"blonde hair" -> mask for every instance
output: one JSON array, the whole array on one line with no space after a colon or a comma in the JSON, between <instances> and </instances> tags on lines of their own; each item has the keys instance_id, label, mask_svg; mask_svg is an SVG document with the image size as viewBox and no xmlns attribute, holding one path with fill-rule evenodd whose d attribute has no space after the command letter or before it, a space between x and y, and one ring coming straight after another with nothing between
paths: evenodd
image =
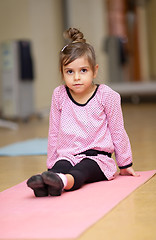
<instances>
[{"instance_id":1,"label":"blonde hair","mask_svg":"<svg viewBox=\"0 0 156 240\"><path fill-rule=\"evenodd\" d=\"M96 60L94 48L88 43L86 43L86 39L84 37L83 33L78 30L79 29L73 28L69 28L68 30L64 32L64 37L69 40L69 44L66 45L60 52L60 59L59 61L60 65L60 69L63 74L63 66L65 66L69 64L78 58L84 56L86 56L91 67L93 72L94 72L96 63Z\"/></svg>"}]
</instances>

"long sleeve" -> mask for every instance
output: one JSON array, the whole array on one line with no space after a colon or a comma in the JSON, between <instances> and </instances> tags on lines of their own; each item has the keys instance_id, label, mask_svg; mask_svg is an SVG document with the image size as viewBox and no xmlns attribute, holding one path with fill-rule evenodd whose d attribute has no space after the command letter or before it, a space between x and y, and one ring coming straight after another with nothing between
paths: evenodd
<instances>
[{"instance_id":1,"label":"long sleeve","mask_svg":"<svg viewBox=\"0 0 156 240\"><path fill-rule=\"evenodd\" d=\"M111 91L106 97L105 99L106 103L105 111L107 116L108 126L111 136L113 142L116 160L119 168L126 168L132 165L132 156L131 147L130 143L129 138L125 130L124 125L122 112L121 105L121 99L119 94L113 91Z\"/></svg>"},{"instance_id":2,"label":"long sleeve","mask_svg":"<svg viewBox=\"0 0 156 240\"><path fill-rule=\"evenodd\" d=\"M60 118L61 110L60 112L58 101L59 97L59 93L56 88L52 96L51 108L50 111L49 122L49 126L48 143L47 160L47 167L50 168L51 168L54 162L57 158L57 139L59 130Z\"/></svg>"}]
</instances>

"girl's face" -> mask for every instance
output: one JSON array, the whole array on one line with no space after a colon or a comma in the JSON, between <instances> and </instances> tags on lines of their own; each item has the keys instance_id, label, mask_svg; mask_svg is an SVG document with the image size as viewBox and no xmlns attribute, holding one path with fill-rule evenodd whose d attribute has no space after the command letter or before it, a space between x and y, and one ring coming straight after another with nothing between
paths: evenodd
<instances>
[{"instance_id":1,"label":"girl's face","mask_svg":"<svg viewBox=\"0 0 156 240\"><path fill-rule=\"evenodd\" d=\"M63 66L63 79L68 88L75 94L81 94L86 93L90 90L92 89L93 84L93 80L96 76L98 71L98 65L95 66L95 68L94 73L88 61L87 57L83 56L79 58L78 58L69 64L65 66Z\"/></svg>"}]
</instances>

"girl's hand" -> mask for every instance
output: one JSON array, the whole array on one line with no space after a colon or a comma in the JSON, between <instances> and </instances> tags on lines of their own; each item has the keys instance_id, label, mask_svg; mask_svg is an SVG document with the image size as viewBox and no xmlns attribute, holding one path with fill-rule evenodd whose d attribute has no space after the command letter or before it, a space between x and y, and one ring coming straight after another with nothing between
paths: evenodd
<instances>
[{"instance_id":1,"label":"girl's hand","mask_svg":"<svg viewBox=\"0 0 156 240\"><path fill-rule=\"evenodd\" d=\"M132 167L130 167L125 169L120 169L120 175L131 175L135 177L141 176L137 173L136 174Z\"/></svg>"}]
</instances>

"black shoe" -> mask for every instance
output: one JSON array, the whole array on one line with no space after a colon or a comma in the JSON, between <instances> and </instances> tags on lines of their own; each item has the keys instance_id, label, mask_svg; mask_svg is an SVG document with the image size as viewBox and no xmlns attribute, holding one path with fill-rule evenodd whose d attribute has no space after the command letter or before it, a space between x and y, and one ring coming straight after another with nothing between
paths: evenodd
<instances>
[{"instance_id":1,"label":"black shoe","mask_svg":"<svg viewBox=\"0 0 156 240\"><path fill-rule=\"evenodd\" d=\"M45 171L47 172L43 172L42 175L42 176L44 183L48 185L48 191L51 196L60 196L62 192L64 185L61 179L57 174L50 171Z\"/></svg>"},{"instance_id":2,"label":"black shoe","mask_svg":"<svg viewBox=\"0 0 156 240\"><path fill-rule=\"evenodd\" d=\"M27 180L27 186L31 188L33 190L36 197L43 197L48 196L48 186L45 184L41 175L35 175L33 176Z\"/></svg>"}]
</instances>

